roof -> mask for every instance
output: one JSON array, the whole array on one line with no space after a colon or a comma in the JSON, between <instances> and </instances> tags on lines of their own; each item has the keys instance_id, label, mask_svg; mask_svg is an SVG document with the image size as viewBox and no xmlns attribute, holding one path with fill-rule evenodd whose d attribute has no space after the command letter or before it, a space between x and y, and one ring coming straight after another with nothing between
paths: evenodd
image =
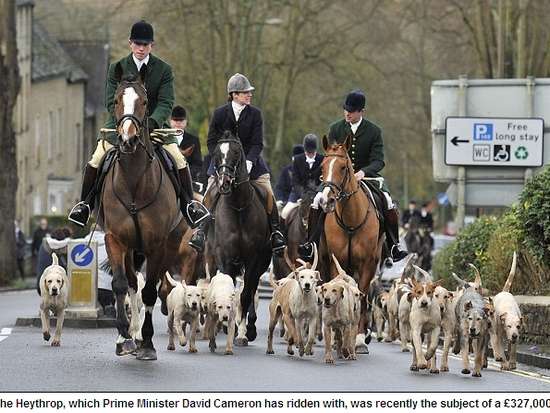
<instances>
[{"instance_id":1,"label":"roof","mask_svg":"<svg viewBox=\"0 0 550 413\"><path fill-rule=\"evenodd\" d=\"M33 23L32 50L32 81L39 81L57 77L64 77L71 83L87 80L88 76L74 61L58 42L50 36L40 24L35 21Z\"/></svg>"},{"instance_id":2,"label":"roof","mask_svg":"<svg viewBox=\"0 0 550 413\"><path fill-rule=\"evenodd\" d=\"M105 41L92 41L88 40L84 41L73 40L69 41L59 41L64 49L75 61L79 62L79 66L84 70L88 77L86 88L86 113L89 117L94 114L105 110L104 105L105 84L109 60L109 44Z\"/></svg>"}]
</instances>

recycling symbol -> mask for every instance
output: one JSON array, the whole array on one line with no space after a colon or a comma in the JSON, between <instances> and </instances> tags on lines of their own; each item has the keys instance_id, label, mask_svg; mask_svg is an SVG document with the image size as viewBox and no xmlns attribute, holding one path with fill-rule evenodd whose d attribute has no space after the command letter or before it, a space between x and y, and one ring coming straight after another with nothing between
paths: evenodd
<instances>
[{"instance_id":1,"label":"recycling symbol","mask_svg":"<svg viewBox=\"0 0 550 413\"><path fill-rule=\"evenodd\" d=\"M529 154L525 146L521 146L517 148L515 152L515 157L520 160L525 160L528 156Z\"/></svg>"}]
</instances>

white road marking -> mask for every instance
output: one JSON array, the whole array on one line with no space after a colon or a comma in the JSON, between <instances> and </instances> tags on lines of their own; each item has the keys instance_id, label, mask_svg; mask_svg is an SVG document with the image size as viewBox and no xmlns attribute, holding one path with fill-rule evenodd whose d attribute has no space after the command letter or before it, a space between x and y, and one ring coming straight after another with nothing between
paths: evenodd
<instances>
[{"instance_id":1,"label":"white road marking","mask_svg":"<svg viewBox=\"0 0 550 413\"><path fill-rule=\"evenodd\" d=\"M12 328L2 328L2 330L0 332L0 342L1 342L9 337L8 336L11 334L12 331Z\"/></svg>"}]
</instances>

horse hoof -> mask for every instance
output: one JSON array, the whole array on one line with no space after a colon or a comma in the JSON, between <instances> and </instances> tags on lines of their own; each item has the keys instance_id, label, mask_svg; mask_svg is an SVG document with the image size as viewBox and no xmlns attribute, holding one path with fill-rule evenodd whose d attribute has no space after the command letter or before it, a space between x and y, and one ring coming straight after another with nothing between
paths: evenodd
<instances>
[{"instance_id":1,"label":"horse hoof","mask_svg":"<svg viewBox=\"0 0 550 413\"><path fill-rule=\"evenodd\" d=\"M366 345L370 344L372 338L372 334L370 330L370 328L367 332L367 334L365 336L364 342Z\"/></svg>"},{"instance_id":2,"label":"horse hoof","mask_svg":"<svg viewBox=\"0 0 550 413\"><path fill-rule=\"evenodd\" d=\"M321 334L320 333L317 337L317 339L319 342L323 341L323 335Z\"/></svg>"},{"instance_id":3,"label":"horse hoof","mask_svg":"<svg viewBox=\"0 0 550 413\"><path fill-rule=\"evenodd\" d=\"M124 342L116 344L116 354L117 356L121 356L131 354L136 351L136 346L135 342L131 339L126 339Z\"/></svg>"},{"instance_id":4,"label":"horse hoof","mask_svg":"<svg viewBox=\"0 0 550 413\"><path fill-rule=\"evenodd\" d=\"M381 337L377 337L377 341L380 342L384 339Z\"/></svg>"},{"instance_id":5,"label":"horse hoof","mask_svg":"<svg viewBox=\"0 0 550 413\"><path fill-rule=\"evenodd\" d=\"M472 377L482 377L481 373L478 373L474 372L473 374L472 372Z\"/></svg>"},{"instance_id":6,"label":"horse hoof","mask_svg":"<svg viewBox=\"0 0 550 413\"><path fill-rule=\"evenodd\" d=\"M143 347L137 350L136 360L140 360L145 361L150 361L157 360L157 356L156 351L154 348L143 348Z\"/></svg>"},{"instance_id":7,"label":"horse hoof","mask_svg":"<svg viewBox=\"0 0 550 413\"><path fill-rule=\"evenodd\" d=\"M51 337L50 333L48 332L44 332L43 334L43 338L45 341L49 341Z\"/></svg>"},{"instance_id":8,"label":"horse hoof","mask_svg":"<svg viewBox=\"0 0 550 413\"><path fill-rule=\"evenodd\" d=\"M471 371L468 369L462 369L461 373L467 375L468 373L469 375Z\"/></svg>"},{"instance_id":9,"label":"horse hoof","mask_svg":"<svg viewBox=\"0 0 550 413\"><path fill-rule=\"evenodd\" d=\"M240 347L244 347L248 346L248 339L246 338L236 338L235 341L235 345L239 346Z\"/></svg>"},{"instance_id":10,"label":"horse hoof","mask_svg":"<svg viewBox=\"0 0 550 413\"><path fill-rule=\"evenodd\" d=\"M364 345L356 345L355 350L357 354L369 354L369 350L367 345L363 344Z\"/></svg>"},{"instance_id":11,"label":"horse hoof","mask_svg":"<svg viewBox=\"0 0 550 413\"><path fill-rule=\"evenodd\" d=\"M255 327L251 327L247 329L246 336L249 342L253 342L256 338L257 336L257 332Z\"/></svg>"},{"instance_id":12,"label":"horse hoof","mask_svg":"<svg viewBox=\"0 0 550 413\"><path fill-rule=\"evenodd\" d=\"M403 352L410 352L410 349L406 347L405 347L400 350Z\"/></svg>"}]
</instances>

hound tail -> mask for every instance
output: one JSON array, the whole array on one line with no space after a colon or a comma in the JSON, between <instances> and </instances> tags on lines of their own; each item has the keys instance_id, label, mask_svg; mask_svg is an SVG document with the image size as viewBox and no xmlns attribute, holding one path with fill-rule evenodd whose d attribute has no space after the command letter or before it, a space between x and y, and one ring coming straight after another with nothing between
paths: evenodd
<instances>
[{"instance_id":1,"label":"hound tail","mask_svg":"<svg viewBox=\"0 0 550 413\"><path fill-rule=\"evenodd\" d=\"M278 288L278 284L275 282L274 277L273 269L270 269L269 280L269 282L272 288L274 289Z\"/></svg>"},{"instance_id":2,"label":"hound tail","mask_svg":"<svg viewBox=\"0 0 550 413\"><path fill-rule=\"evenodd\" d=\"M166 270L165 275L168 281L172 286L172 287L176 287L178 283L172 278L168 271L167 272Z\"/></svg>"},{"instance_id":3,"label":"hound tail","mask_svg":"<svg viewBox=\"0 0 550 413\"><path fill-rule=\"evenodd\" d=\"M51 254L52 260L52 265L57 265L55 266L59 265L58 262L58 258L56 254L57 253L52 252L52 256Z\"/></svg>"},{"instance_id":4,"label":"hound tail","mask_svg":"<svg viewBox=\"0 0 550 413\"><path fill-rule=\"evenodd\" d=\"M460 287L464 287L467 283L462 279L454 272L452 272L452 275L455 280L456 281L457 281L460 286Z\"/></svg>"},{"instance_id":5,"label":"hound tail","mask_svg":"<svg viewBox=\"0 0 550 413\"><path fill-rule=\"evenodd\" d=\"M509 274L502 291L505 292L510 292L511 286L515 276L517 267L517 253L514 251L513 255L513 259L511 269Z\"/></svg>"}]
</instances>

